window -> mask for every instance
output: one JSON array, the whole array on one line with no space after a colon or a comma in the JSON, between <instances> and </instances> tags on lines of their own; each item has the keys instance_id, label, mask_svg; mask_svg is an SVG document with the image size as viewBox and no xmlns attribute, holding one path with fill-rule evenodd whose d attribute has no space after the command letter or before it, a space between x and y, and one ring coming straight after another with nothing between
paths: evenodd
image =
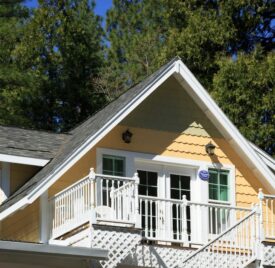
<instances>
[{"instance_id":1,"label":"window","mask_svg":"<svg viewBox=\"0 0 275 268\"><path fill-rule=\"evenodd\" d=\"M138 174L140 179L139 189L139 193L140 195L153 196L157 196L158 189L157 184L158 177L158 173L154 172L153 172L138 170Z\"/></svg>"},{"instance_id":2,"label":"window","mask_svg":"<svg viewBox=\"0 0 275 268\"><path fill-rule=\"evenodd\" d=\"M188 201L189 199L190 201L190 177L188 176L184 176L171 174L170 176L171 182L171 192L170 192L172 200L173 199L177 199L181 200L183 195L185 195Z\"/></svg>"},{"instance_id":3,"label":"window","mask_svg":"<svg viewBox=\"0 0 275 268\"><path fill-rule=\"evenodd\" d=\"M103 174L107 175L120 176L125 176L125 158L123 157L108 155L103 155Z\"/></svg>"},{"instance_id":4,"label":"window","mask_svg":"<svg viewBox=\"0 0 275 268\"><path fill-rule=\"evenodd\" d=\"M224 170L214 169L209 169L210 178L209 179L209 199L213 202L217 203L221 202L229 202L229 172ZM214 234L218 234L222 232L229 226L230 218L230 211L227 209L216 209L209 206L209 233Z\"/></svg>"},{"instance_id":5,"label":"window","mask_svg":"<svg viewBox=\"0 0 275 268\"><path fill-rule=\"evenodd\" d=\"M120 176L125 176L125 158L123 157L108 155L103 155L102 173L105 175ZM100 204L106 206L110 206L111 202L110 194L112 187L117 188L121 186L119 181L117 180L116 180L107 179L102 181L102 196L99 198L101 199Z\"/></svg>"},{"instance_id":6,"label":"window","mask_svg":"<svg viewBox=\"0 0 275 268\"><path fill-rule=\"evenodd\" d=\"M210 178L209 179L209 198L210 200L223 201L229 201L229 180L228 178L229 172L224 170L213 169L209 169Z\"/></svg>"}]
</instances>

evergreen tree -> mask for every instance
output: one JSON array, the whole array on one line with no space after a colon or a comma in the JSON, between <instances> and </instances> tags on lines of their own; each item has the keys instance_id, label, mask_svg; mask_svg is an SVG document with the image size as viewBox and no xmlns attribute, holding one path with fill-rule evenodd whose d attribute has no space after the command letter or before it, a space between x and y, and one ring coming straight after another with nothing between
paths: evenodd
<instances>
[{"instance_id":1,"label":"evergreen tree","mask_svg":"<svg viewBox=\"0 0 275 268\"><path fill-rule=\"evenodd\" d=\"M64 131L74 126L101 107L105 101L104 96L96 92L92 80L97 76L103 60L102 45L102 30L99 17L94 14L94 2L87 0L39 0L39 6L34 12L33 17L26 27L24 33L23 39L16 49L15 54L18 63L21 69L25 69L32 73L32 76L36 78L32 89L25 92L19 97L24 100L26 117L30 118L36 128L40 128L58 131Z\"/></svg>"},{"instance_id":2,"label":"evergreen tree","mask_svg":"<svg viewBox=\"0 0 275 268\"><path fill-rule=\"evenodd\" d=\"M262 50L258 48L252 55L246 55L242 54L238 56L238 60L234 60L224 59L219 62L220 68L219 72L214 76L213 90L212 94L224 111L246 137L269 153L275 155L275 75L275 53L270 52L266 57Z\"/></svg>"},{"instance_id":3,"label":"evergreen tree","mask_svg":"<svg viewBox=\"0 0 275 268\"><path fill-rule=\"evenodd\" d=\"M261 80L261 84L255 81L251 89L248 82L252 77L252 73L256 74L257 64L270 70L269 74L275 71L271 65L274 46L275 30L273 21L275 17L275 0L264 1L260 0L251 1L247 0L242 1L190 0L185 1L177 0L173 1L167 0L154 1L144 0L115 0L112 7L107 16L107 31L110 44L108 51L108 67L109 71L107 76L103 75L103 84L111 86L114 92L121 91L140 80L177 55L181 57L183 61L191 70L201 82L213 95L219 102L221 107L241 130L244 135L270 153L275 143L273 132L275 122L269 119L265 123L262 118L274 118L274 89L269 92L267 89L271 82L270 76ZM223 73L233 67L236 69L247 64L247 66L254 65L247 71L251 73L247 76L246 71L238 73L234 71L235 75L227 76ZM249 102L246 107L242 100L250 97L257 90L257 94L252 96L264 99L257 102ZM257 46L261 47L261 62L256 61L253 52ZM230 82L236 85L236 91L230 86ZM235 98L228 96L228 90ZM260 131L256 134L257 126ZM243 85L238 88L239 82Z\"/></svg>"},{"instance_id":4,"label":"evergreen tree","mask_svg":"<svg viewBox=\"0 0 275 268\"><path fill-rule=\"evenodd\" d=\"M141 1L137 0L114 0L112 8L108 11L106 25L110 45L107 51L107 72L104 68L103 76L112 90L121 91L140 80L154 71L160 66L159 55L163 47L163 43L166 38L167 26L166 19L166 11L163 5L164 1L160 0Z\"/></svg>"},{"instance_id":5,"label":"evergreen tree","mask_svg":"<svg viewBox=\"0 0 275 268\"><path fill-rule=\"evenodd\" d=\"M30 124L29 120L22 115L18 110L19 107L18 96L23 88L29 85L31 80L27 73L19 69L16 63L13 53L16 46L22 38L23 26L29 15L28 10L22 6L23 0L0 0L0 124L14 124L18 123L26 125ZM14 102L12 104L9 96L13 95Z\"/></svg>"}]
</instances>

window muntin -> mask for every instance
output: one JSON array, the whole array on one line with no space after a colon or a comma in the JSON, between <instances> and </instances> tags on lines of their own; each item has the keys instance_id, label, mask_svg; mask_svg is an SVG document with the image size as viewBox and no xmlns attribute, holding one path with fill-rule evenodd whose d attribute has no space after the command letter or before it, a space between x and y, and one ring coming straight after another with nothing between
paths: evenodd
<instances>
[{"instance_id":1,"label":"window muntin","mask_svg":"<svg viewBox=\"0 0 275 268\"><path fill-rule=\"evenodd\" d=\"M107 175L120 176L125 176L125 157L116 156L108 155L103 155L103 164L102 171L103 169L103 174Z\"/></svg>"},{"instance_id":2,"label":"window muntin","mask_svg":"<svg viewBox=\"0 0 275 268\"><path fill-rule=\"evenodd\" d=\"M158 194L158 173L156 172L151 172L149 171L137 170L140 181L139 186L139 194L142 195L151 196L155 196L155 198Z\"/></svg>"},{"instance_id":3,"label":"window muntin","mask_svg":"<svg viewBox=\"0 0 275 268\"><path fill-rule=\"evenodd\" d=\"M209 175L210 173L209 182L209 199L211 200L228 202L229 200L229 171L223 170L213 169L209 169Z\"/></svg>"},{"instance_id":4,"label":"window muntin","mask_svg":"<svg viewBox=\"0 0 275 268\"><path fill-rule=\"evenodd\" d=\"M190 178L189 176L185 176L172 174L170 176L171 186L170 195L171 199L177 199L181 200L183 195L185 195L187 200L190 200Z\"/></svg>"}]
</instances>

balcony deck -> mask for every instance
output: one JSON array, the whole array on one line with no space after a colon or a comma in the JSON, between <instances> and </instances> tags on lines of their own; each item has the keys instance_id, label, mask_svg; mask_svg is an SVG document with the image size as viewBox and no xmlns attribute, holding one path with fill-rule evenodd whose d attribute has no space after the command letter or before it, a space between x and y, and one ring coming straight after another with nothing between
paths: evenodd
<instances>
[{"instance_id":1,"label":"balcony deck","mask_svg":"<svg viewBox=\"0 0 275 268\"><path fill-rule=\"evenodd\" d=\"M275 248L271 242L275 241L275 222L273 201L275 196L265 195L260 191L259 196L259 203L250 208L235 207L224 204L203 203L187 201L184 195L181 200L175 199L168 199L142 195L138 194L139 179L136 173L132 178L95 174L92 169L89 175L54 196L49 200L51 227L51 241L67 241L68 245L73 245L75 237L79 241L79 233L85 230L86 245L96 247L108 247L112 257L101 267L114 267L124 259L130 251L138 253L138 249L142 247L147 250L160 250L161 254L165 254L164 258L173 253L177 252L176 263L183 267L200 267L204 263L208 263L218 258L220 264L226 262L230 268L230 263L235 263L237 267L242 267L247 263L255 261L261 255L265 263L275 263L275 259L269 257L275 252ZM153 249L151 245L165 245L167 250L157 248ZM193 254L189 249L197 249ZM178 249L172 249L176 244ZM267 246L264 240L268 240Z\"/></svg>"}]
</instances>

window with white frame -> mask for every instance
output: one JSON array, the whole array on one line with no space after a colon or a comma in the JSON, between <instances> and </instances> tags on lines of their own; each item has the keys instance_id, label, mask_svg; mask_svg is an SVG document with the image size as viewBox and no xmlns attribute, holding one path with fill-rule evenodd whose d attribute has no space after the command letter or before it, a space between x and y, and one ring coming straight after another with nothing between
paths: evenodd
<instances>
[{"instance_id":1,"label":"window with white frame","mask_svg":"<svg viewBox=\"0 0 275 268\"><path fill-rule=\"evenodd\" d=\"M110 155L103 155L103 164L102 168L103 174L107 175L120 176L125 176L125 157L116 156Z\"/></svg>"},{"instance_id":2,"label":"window with white frame","mask_svg":"<svg viewBox=\"0 0 275 268\"><path fill-rule=\"evenodd\" d=\"M209 176L210 174L209 181L209 200L218 202L220 201L225 202L229 202L229 190L230 192L229 185L229 171L225 170L217 169L209 169Z\"/></svg>"},{"instance_id":3,"label":"window with white frame","mask_svg":"<svg viewBox=\"0 0 275 268\"><path fill-rule=\"evenodd\" d=\"M209 201L212 203L222 203L226 202L226 203L230 202L230 198L229 191L230 193L229 180L229 171L220 169L209 169ZM226 226L229 226L230 217L230 213L228 209L221 208L217 209L210 207L209 210L209 232L212 234L218 234L225 230Z\"/></svg>"}]
</instances>

